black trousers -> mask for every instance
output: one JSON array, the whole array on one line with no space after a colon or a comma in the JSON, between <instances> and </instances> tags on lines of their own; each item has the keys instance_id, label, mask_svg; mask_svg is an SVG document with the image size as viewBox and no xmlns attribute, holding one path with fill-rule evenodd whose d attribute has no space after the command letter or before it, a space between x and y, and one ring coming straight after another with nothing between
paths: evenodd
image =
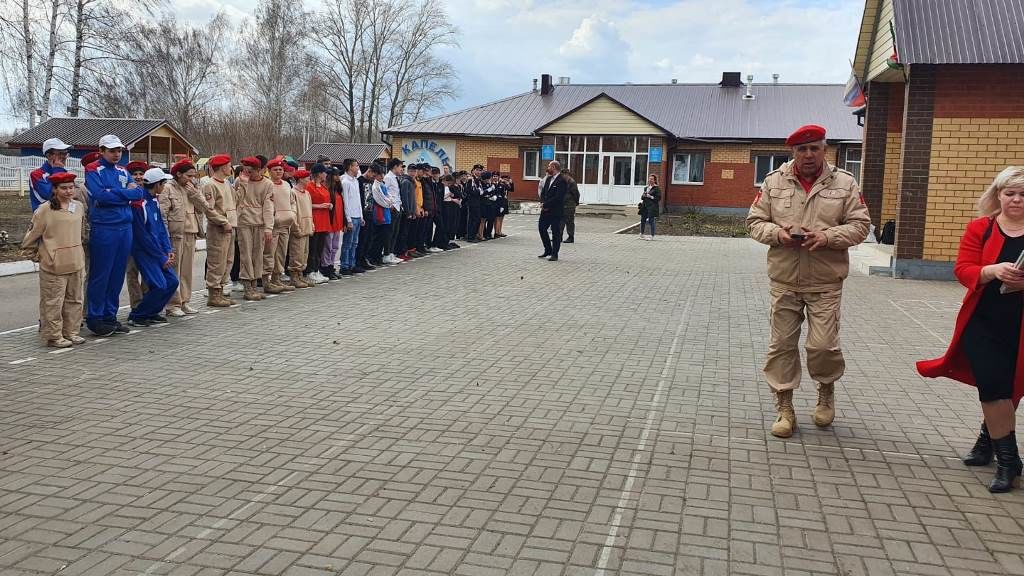
<instances>
[{"instance_id":1,"label":"black trousers","mask_svg":"<svg viewBox=\"0 0 1024 576\"><path fill-rule=\"evenodd\" d=\"M455 237L459 238L467 238L466 232L468 225L468 201L464 200L459 207L457 224L455 228L458 233Z\"/></svg>"},{"instance_id":2,"label":"black trousers","mask_svg":"<svg viewBox=\"0 0 1024 576\"><path fill-rule=\"evenodd\" d=\"M233 282L239 282L240 276L240 256L238 244L236 240L233 247L234 251L234 258L231 270L230 271L230 277ZM237 232L235 235L237 241L237 234Z\"/></svg>"},{"instance_id":3,"label":"black trousers","mask_svg":"<svg viewBox=\"0 0 1024 576\"><path fill-rule=\"evenodd\" d=\"M416 246L417 250L424 251L431 245L433 227L432 229L433 218L432 214L418 218L418 234Z\"/></svg>"},{"instance_id":4,"label":"black trousers","mask_svg":"<svg viewBox=\"0 0 1024 576\"><path fill-rule=\"evenodd\" d=\"M479 227L481 220L481 211L479 205L470 205L467 211L467 216L466 239L477 239Z\"/></svg>"},{"instance_id":5,"label":"black trousers","mask_svg":"<svg viewBox=\"0 0 1024 576\"><path fill-rule=\"evenodd\" d=\"M305 272L307 274L320 270L321 255L326 241L327 232L314 232L309 241L307 262L307 266Z\"/></svg>"},{"instance_id":6,"label":"black trousers","mask_svg":"<svg viewBox=\"0 0 1024 576\"><path fill-rule=\"evenodd\" d=\"M371 241L365 257L372 263L380 262L385 253L384 251L392 235L391 224L381 224L371 223L373 230L371 237Z\"/></svg>"},{"instance_id":7,"label":"black trousers","mask_svg":"<svg viewBox=\"0 0 1024 576\"><path fill-rule=\"evenodd\" d=\"M565 231L568 239L574 239L575 227L575 207L570 208L566 208L565 213L563 218Z\"/></svg>"},{"instance_id":8,"label":"black trousers","mask_svg":"<svg viewBox=\"0 0 1024 576\"><path fill-rule=\"evenodd\" d=\"M542 213L539 218L538 223L539 232L544 248L544 253L554 256L558 256L562 240L562 214L546 214Z\"/></svg>"},{"instance_id":9,"label":"black trousers","mask_svg":"<svg viewBox=\"0 0 1024 576\"><path fill-rule=\"evenodd\" d=\"M447 214L445 213L446 203L438 203L439 209L434 213L433 234L431 245L440 248L446 248L450 241L448 234L446 223Z\"/></svg>"},{"instance_id":10,"label":"black trousers","mask_svg":"<svg viewBox=\"0 0 1024 576\"><path fill-rule=\"evenodd\" d=\"M460 217L460 206L453 202L449 202L444 204L444 223L447 237L450 242L459 236L459 228L458 228Z\"/></svg>"},{"instance_id":11,"label":"black trousers","mask_svg":"<svg viewBox=\"0 0 1024 576\"><path fill-rule=\"evenodd\" d=\"M364 211L364 216L362 222L362 226L360 229L359 239L356 251L356 264L362 263L368 259L368 253L371 245L375 226L372 224L373 214Z\"/></svg>"},{"instance_id":12,"label":"black trousers","mask_svg":"<svg viewBox=\"0 0 1024 576\"><path fill-rule=\"evenodd\" d=\"M396 239L395 248L396 253L405 253L414 247L417 225L416 219L410 218L407 216L403 216L401 222L400 228Z\"/></svg>"},{"instance_id":13,"label":"black trousers","mask_svg":"<svg viewBox=\"0 0 1024 576\"><path fill-rule=\"evenodd\" d=\"M401 214L397 211L392 211L390 229L390 235L385 238L384 247L384 254L398 254L397 243L399 232L400 234L402 219Z\"/></svg>"}]
</instances>

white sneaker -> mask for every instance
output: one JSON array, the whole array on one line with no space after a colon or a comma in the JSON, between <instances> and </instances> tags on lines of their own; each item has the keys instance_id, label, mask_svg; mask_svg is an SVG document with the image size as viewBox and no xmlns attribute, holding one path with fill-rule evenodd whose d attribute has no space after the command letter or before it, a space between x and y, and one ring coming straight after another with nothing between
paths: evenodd
<instances>
[{"instance_id":1,"label":"white sneaker","mask_svg":"<svg viewBox=\"0 0 1024 576\"><path fill-rule=\"evenodd\" d=\"M198 314L198 310L197 310L193 308L187 303L183 303L181 307L182 310L185 314L190 315Z\"/></svg>"},{"instance_id":2,"label":"white sneaker","mask_svg":"<svg viewBox=\"0 0 1024 576\"><path fill-rule=\"evenodd\" d=\"M233 286L232 284L229 284L222 287L222 294L225 296L230 296Z\"/></svg>"},{"instance_id":3,"label":"white sneaker","mask_svg":"<svg viewBox=\"0 0 1024 576\"><path fill-rule=\"evenodd\" d=\"M428 250L428 252L434 253L443 252L443 249L435 247L430 247L426 250Z\"/></svg>"},{"instance_id":4,"label":"white sneaker","mask_svg":"<svg viewBox=\"0 0 1024 576\"><path fill-rule=\"evenodd\" d=\"M649 241L654 241L655 237L653 236L648 236L647 239Z\"/></svg>"},{"instance_id":5,"label":"white sneaker","mask_svg":"<svg viewBox=\"0 0 1024 576\"><path fill-rule=\"evenodd\" d=\"M639 238L640 240L644 240L646 239L646 235L642 233L639 234Z\"/></svg>"},{"instance_id":6,"label":"white sneaker","mask_svg":"<svg viewBox=\"0 0 1024 576\"><path fill-rule=\"evenodd\" d=\"M165 316L176 317L183 317L187 314L181 309L176 307L165 311Z\"/></svg>"},{"instance_id":7,"label":"white sneaker","mask_svg":"<svg viewBox=\"0 0 1024 576\"><path fill-rule=\"evenodd\" d=\"M240 282L236 282L232 284L231 283L230 289L234 292L240 292L244 291L244 287Z\"/></svg>"},{"instance_id":8,"label":"white sneaker","mask_svg":"<svg viewBox=\"0 0 1024 576\"><path fill-rule=\"evenodd\" d=\"M329 278L322 274L322 273L318 271L314 273L317 275L316 282L316 283L321 284L329 282Z\"/></svg>"}]
</instances>

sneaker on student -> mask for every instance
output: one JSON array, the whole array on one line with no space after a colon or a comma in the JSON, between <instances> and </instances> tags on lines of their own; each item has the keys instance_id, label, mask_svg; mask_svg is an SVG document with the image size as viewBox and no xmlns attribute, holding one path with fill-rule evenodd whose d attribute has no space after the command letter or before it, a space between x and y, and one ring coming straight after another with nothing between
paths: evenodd
<instances>
[{"instance_id":1,"label":"sneaker on student","mask_svg":"<svg viewBox=\"0 0 1024 576\"><path fill-rule=\"evenodd\" d=\"M198 314L198 310L193 308L187 303L182 303L181 309L185 314L190 315Z\"/></svg>"},{"instance_id":2,"label":"sneaker on student","mask_svg":"<svg viewBox=\"0 0 1024 576\"><path fill-rule=\"evenodd\" d=\"M172 317L183 317L187 314L183 310L177 307L176 307L165 310L165 315Z\"/></svg>"},{"instance_id":3,"label":"sneaker on student","mask_svg":"<svg viewBox=\"0 0 1024 576\"><path fill-rule=\"evenodd\" d=\"M70 341L75 345L85 343L86 339L78 335L70 335L65 338Z\"/></svg>"},{"instance_id":4,"label":"sneaker on student","mask_svg":"<svg viewBox=\"0 0 1024 576\"><path fill-rule=\"evenodd\" d=\"M434 253L443 252L443 249L436 247L432 246L427 249L428 252Z\"/></svg>"},{"instance_id":5,"label":"sneaker on student","mask_svg":"<svg viewBox=\"0 0 1024 576\"><path fill-rule=\"evenodd\" d=\"M127 325L135 327L148 327L153 323L149 320L144 318L135 318L129 317L127 321Z\"/></svg>"},{"instance_id":6,"label":"sneaker on student","mask_svg":"<svg viewBox=\"0 0 1024 576\"><path fill-rule=\"evenodd\" d=\"M158 315L151 316L145 319L154 324L164 324L168 323L167 318L161 315L157 314Z\"/></svg>"}]
</instances>

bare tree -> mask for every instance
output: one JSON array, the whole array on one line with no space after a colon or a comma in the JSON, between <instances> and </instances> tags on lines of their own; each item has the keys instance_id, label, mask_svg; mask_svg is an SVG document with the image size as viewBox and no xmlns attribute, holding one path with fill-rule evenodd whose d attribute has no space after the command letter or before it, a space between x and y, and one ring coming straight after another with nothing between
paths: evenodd
<instances>
[{"instance_id":1,"label":"bare tree","mask_svg":"<svg viewBox=\"0 0 1024 576\"><path fill-rule=\"evenodd\" d=\"M290 3L283 0L261 0L256 9L254 27L242 34L235 67L246 80L244 90L239 91L253 111L258 111L264 120L271 151L280 151L286 121L300 87L288 76L303 59L305 37L301 13L296 19Z\"/></svg>"}]
</instances>

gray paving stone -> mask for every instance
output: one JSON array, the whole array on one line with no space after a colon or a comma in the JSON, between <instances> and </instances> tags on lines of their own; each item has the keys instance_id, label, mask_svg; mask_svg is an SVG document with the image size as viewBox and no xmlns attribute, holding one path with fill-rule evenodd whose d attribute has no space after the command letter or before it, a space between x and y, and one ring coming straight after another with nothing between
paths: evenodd
<instances>
[{"instance_id":1,"label":"gray paving stone","mask_svg":"<svg viewBox=\"0 0 1024 576\"><path fill-rule=\"evenodd\" d=\"M0 574L371 575L535 575L716 574L785 575L1021 574L1024 570L1024 492L995 496L984 490L991 468L966 469L956 459L972 442L980 415L973 391L951 382L920 379L912 363L943 352L962 293L959 285L854 276L846 283L842 336L848 367L837 393L837 423L821 431L809 422L815 394L809 382L795 394L800 429L791 440L768 436L773 401L760 373L768 338L764 249L747 239L660 238L654 243L612 233L627 222L581 218L576 244L564 246L560 263L536 260L535 220L511 215L505 225L513 236L319 287L198 317L50 354L30 330L0 336Z\"/></svg>"}]
</instances>

